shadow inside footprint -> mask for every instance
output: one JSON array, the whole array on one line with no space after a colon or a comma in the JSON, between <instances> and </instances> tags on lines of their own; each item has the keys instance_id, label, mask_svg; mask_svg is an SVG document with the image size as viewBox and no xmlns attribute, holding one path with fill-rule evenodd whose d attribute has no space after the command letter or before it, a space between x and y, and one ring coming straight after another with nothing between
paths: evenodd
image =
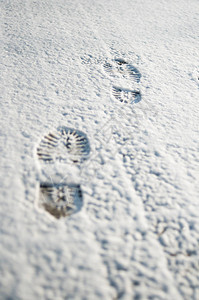
<instances>
[{"instance_id":1,"label":"shadow inside footprint","mask_svg":"<svg viewBox=\"0 0 199 300\"><path fill-rule=\"evenodd\" d=\"M112 91L113 94L115 98L119 100L120 102L134 104L132 103L137 103L141 101L141 93L138 91L134 90L130 90L117 87L113 86Z\"/></svg>"},{"instance_id":2,"label":"shadow inside footprint","mask_svg":"<svg viewBox=\"0 0 199 300\"><path fill-rule=\"evenodd\" d=\"M119 65L126 65L127 63L124 59L120 58L116 58L114 61Z\"/></svg>"},{"instance_id":3,"label":"shadow inside footprint","mask_svg":"<svg viewBox=\"0 0 199 300\"><path fill-rule=\"evenodd\" d=\"M81 190L80 185L70 184L64 184L60 183L58 184L40 183L39 198L39 206L44 208L45 210L56 218L58 219L62 217L68 216L80 210L82 206L83 201L82 200L82 194Z\"/></svg>"},{"instance_id":4,"label":"shadow inside footprint","mask_svg":"<svg viewBox=\"0 0 199 300\"><path fill-rule=\"evenodd\" d=\"M77 163L83 161L87 159L90 151L90 147L88 139L86 135L81 131L66 127L62 126L58 127L56 131L50 133L43 137L37 148L37 156L40 162L47 163L53 163L56 161L64 162L66 163L70 161Z\"/></svg>"}]
</instances>

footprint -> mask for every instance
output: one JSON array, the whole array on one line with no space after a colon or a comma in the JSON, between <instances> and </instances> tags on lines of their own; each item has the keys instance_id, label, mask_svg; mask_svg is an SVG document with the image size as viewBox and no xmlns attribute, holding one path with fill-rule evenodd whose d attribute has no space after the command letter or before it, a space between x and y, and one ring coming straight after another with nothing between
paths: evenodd
<instances>
[{"instance_id":1,"label":"footprint","mask_svg":"<svg viewBox=\"0 0 199 300\"><path fill-rule=\"evenodd\" d=\"M80 186L81 185L73 185L71 184L69 185L61 183L55 184L44 183L40 183L39 200L39 206L42 207L48 212L56 218L58 219L62 217L68 216L75 212L79 211L81 209L83 201L82 200L82 192Z\"/></svg>"},{"instance_id":2,"label":"footprint","mask_svg":"<svg viewBox=\"0 0 199 300\"><path fill-rule=\"evenodd\" d=\"M126 103L137 103L141 101L141 93L138 91L134 90L130 90L117 87L113 86L112 91L112 92L116 99L117 99L121 102Z\"/></svg>"},{"instance_id":3,"label":"footprint","mask_svg":"<svg viewBox=\"0 0 199 300\"><path fill-rule=\"evenodd\" d=\"M111 76L115 76L118 73L122 74L125 77L130 77L134 82L139 83L141 78L141 74L138 69L133 66L123 59L121 58L116 58L110 63L111 62L106 62L104 65L104 67L105 71L109 73Z\"/></svg>"},{"instance_id":4,"label":"footprint","mask_svg":"<svg viewBox=\"0 0 199 300\"><path fill-rule=\"evenodd\" d=\"M48 164L64 163L68 163L68 167L71 168L71 162L75 164L81 163L88 158L90 151L89 141L85 133L68 127L61 126L43 137L36 150L37 157L42 166L42 175L47 174L44 179L40 180L39 187L38 205L44 209L53 216L58 219L62 217L68 216L80 210L82 206L83 200L81 188L79 184L70 184L63 182L63 176L59 182L53 183L52 176L48 176ZM54 175L56 179L56 171ZM50 181L47 177L51 177Z\"/></svg>"},{"instance_id":5,"label":"footprint","mask_svg":"<svg viewBox=\"0 0 199 300\"><path fill-rule=\"evenodd\" d=\"M127 61L122 58L115 58L117 59L113 59L110 63L109 61L105 62L104 67L105 71L111 76L116 78L120 77L118 78L128 79L131 85L136 85L140 82L141 76L141 74L138 69L133 66L127 62ZM122 87L113 86L112 89L112 93L117 100L124 103L131 103L131 104L140 102L141 100L141 94L138 90L122 88Z\"/></svg>"},{"instance_id":6,"label":"footprint","mask_svg":"<svg viewBox=\"0 0 199 300\"><path fill-rule=\"evenodd\" d=\"M45 163L54 163L58 161L66 163L70 161L75 162L73 163L81 162L87 159L90 151L89 141L84 133L78 130L62 126L55 131L50 133L43 138L39 144L37 151L37 155L40 162Z\"/></svg>"}]
</instances>

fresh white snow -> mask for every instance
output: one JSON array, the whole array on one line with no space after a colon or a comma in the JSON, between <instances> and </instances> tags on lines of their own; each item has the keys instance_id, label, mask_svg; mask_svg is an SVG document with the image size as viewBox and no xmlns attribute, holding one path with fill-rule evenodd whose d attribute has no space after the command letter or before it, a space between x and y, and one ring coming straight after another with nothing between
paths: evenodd
<instances>
[{"instance_id":1,"label":"fresh white snow","mask_svg":"<svg viewBox=\"0 0 199 300\"><path fill-rule=\"evenodd\" d=\"M42 299L101 299L105 300L124 299L199 299L199 161L198 157L199 143L198 117L199 107L199 0L112 0L108 1L74 0L43 0L3 0L1 4L1 62L0 145L1 153L0 192L0 299ZM91 150L87 159L79 163L56 161L52 164L45 164L38 160L37 150L42 139L51 132L55 132L60 125L84 132L89 140ZM55 182L59 181L81 187L83 203L80 209L69 216L57 219L39 205L40 182ZM134 68L142 74L139 81L131 72ZM135 91L141 95L141 101L135 99ZM128 103L120 102L124 98Z\"/></svg>"}]
</instances>

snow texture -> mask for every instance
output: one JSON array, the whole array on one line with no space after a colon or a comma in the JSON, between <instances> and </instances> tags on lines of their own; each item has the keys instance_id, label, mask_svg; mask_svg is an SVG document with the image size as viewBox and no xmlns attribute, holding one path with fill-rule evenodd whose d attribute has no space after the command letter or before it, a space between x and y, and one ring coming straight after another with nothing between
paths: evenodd
<instances>
[{"instance_id":1,"label":"snow texture","mask_svg":"<svg viewBox=\"0 0 199 300\"><path fill-rule=\"evenodd\" d=\"M198 156L199 144L198 116L199 68L198 60L199 38L199 0L117 0L113 1L67 0L3 0L1 4L1 95L0 142L1 156L0 189L0 274L0 298L25 300L44 299L85 299L122 300L135 299L199 299L199 161ZM65 130L64 136L60 128Z\"/></svg>"}]
</instances>

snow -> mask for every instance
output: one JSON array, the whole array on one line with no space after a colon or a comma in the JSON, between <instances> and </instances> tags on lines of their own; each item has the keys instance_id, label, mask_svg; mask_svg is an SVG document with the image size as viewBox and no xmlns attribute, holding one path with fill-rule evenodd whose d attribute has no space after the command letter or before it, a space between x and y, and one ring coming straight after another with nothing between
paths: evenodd
<instances>
[{"instance_id":1,"label":"snow","mask_svg":"<svg viewBox=\"0 0 199 300\"><path fill-rule=\"evenodd\" d=\"M199 299L199 226L198 181L199 177L198 144L199 139L198 114L199 68L198 64L199 4L197 0L166 0L155 1L149 0L71 1L1 0L2 39L0 144L1 154L0 191L1 198L0 211L0 270L1 274L0 291L1 299L179 299ZM67 160L46 164L38 160L37 149L44 137L61 126L83 132L88 139L91 149L87 160L76 163ZM71 184L82 188L82 206L68 217L56 218L39 205L40 184L45 181L49 183L62 181L66 186ZM132 66L141 73L140 81L129 74ZM135 101L131 92L140 92L141 101ZM127 63L122 66L114 59L122 60ZM120 88L123 92L115 92L114 87ZM112 66L109 70L104 66L108 63ZM128 103L119 102L124 97Z\"/></svg>"}]
</instances>

